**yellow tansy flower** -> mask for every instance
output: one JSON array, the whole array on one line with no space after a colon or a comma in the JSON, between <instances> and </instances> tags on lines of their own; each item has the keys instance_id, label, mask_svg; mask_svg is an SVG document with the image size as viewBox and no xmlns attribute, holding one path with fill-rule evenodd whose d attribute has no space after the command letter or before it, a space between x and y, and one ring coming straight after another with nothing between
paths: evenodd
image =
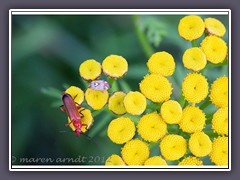
<instances>
[{"instance_id":1,"label":"yellow tansy flower","mask_svg":"<svg viewBox=\"0 0 240 180\"><path fill-rule=\"evenodd\" d=\"M150 72L153 73L160 74L164 76L171 76L174 72L175 68L175 64L174 59L171 54L168 53L164 51L160 52L158 52L152 55L148 61L147 64L148 67Z\"/></svg>"},{"instance_id":2,"label":"yellow tansy flower","mask_svg":"<svg viewBox=\"0 0 240 180\"><path fill-rule=\"evenodd\" d=\"M203 161L202 161L196 157L192 156L189 156L185 158L177 165L182 166L202 166L203 165Z\"/></svg>"},{"instance_id":3,"label":"yellow tansy flower","mask_svg":"<svg viewBox=\"0 0 240 180\"><path fill-rule=\"evenodd\" d=\"M210 153L210 157L211 161L217 165L221 166L228 165L228 137L217 137L219 138L215 138L213 142L212 148L212 152Z\"/></svg>"},{"instance_id":4,"label":"yellow tansy flower","mask_svg":"<svg viewBox=\"0 0 240 180\"><path fill-rule=\"evenodd\" d=\"M169 100L169 101L164 102L161 107L160 110L161 111L161 115L164 121L169 124L178 124L180 121L182 117L182 108L178 102L173 100Z\"/></svg>"},{"instance_id":5,"label":"yellow tansy flower","mask_svg":"<svg viewBox=\"0 0 240 180\"><path fill-rule=\"evenodd\" d=\"M147 141L154 142L156 142L161 138L167 133L167 127L166 123L162 120L161 116L155 112L153 113L147 114L142 116L139 121L138 124L138 132L141 137Z\"/></svg>"},{"instance_id":6,"label":"yellow tansy flower","mask_svg":"<svg viewBox=\"0 0 240 180\"><path fill-rule=\"evenodd\" d=\"M143 94L139 93L141 92L134 91L136 92L130 91L125 97L123 102L126 109L127 113L134 115L139 115L141 114L145 111L147 103L146 104L146 99Z\"/></svg>"},{"instance_id":7,"label":"yellow tansy flower","mask_svg":"<svg viewBox=\"0 0 240 180\"><path fill-rule=\"evenodd\" d=\"M213 104L220 108L223 107L227 107L228 105L228 77L224 76L219 78L214 81L211 87L210 98Z\"/></svg>"},{"instance_id":8,"label":"yellow tansy flower","mask_svg":"<svg viewBox=\"0 0 240 180\"><path fill-rule=\"evenodd\" d=\"M107 133L109 138L111 139L111 141L117 144L122 144L132 139L135 134L135 126L133 122L132 122L130 118L126 117L119 117L121 118L117 118L111 121L108 127Z\"/></svg>"},{"instance_id":9,"label":"yellow tansy flower","mask_svg":"<svg viewBox=\"0 0 240 180\"><path fill-rule=\"evenodd\" d=\"M75 86L72 86L70 87L65 91L66 93L71 95L72 99L73 98L76 103L81 104L83 103L84 99L84 92L79 88Z\"/></svg>"},{"instance_id":10,"label":"yellow tansy flower","mask_svg":"<svg viewBox=\"0 0 240 180\"><path fill-rule=\"evenodd\" d=\"M98 90L93 90L95 89L88 88L85 93L85 98L87 102L87 104L95 110L99 110L99 109L103 108L103 106L107 103L109 95L107 90L102 91Z\"/></svg>"},{"instance_id":11,"label":"yellow tansy flower","mask_svg":"<svg viewBox=\"0 0 240 180\"><path fill-rule=\"evenodd\" d=\"M103 72L108 76L114 78L119 78L123 76L128 70L128 64L126 60L122 56L114 55L109 55L103 60L102 65Z\"/></svg>"},{"instance_id":12,"label":"yellow tansy flower","mask_svg":"<svg viewBox=\"0 0 240 180\"><path fill-rule=\"evenodd\" d=\"M212 63L215 64L216 64L220 63L224 61L227 55L228 48L225 42L221 38L214 36L207 36L201 43L201 47L206 56L207 60Z\"/></svg>"},{"instance_id":13,"label":"yellow tansy flower","mask_svg":"<svg viewBox=\"0 0 240 180\"><path fill-rule=\"evenodd\" d=\"M151 75L146 75L140 84L140 89L143 94L149 99L154 102L161 102L165 101L169 99L172 93L172 86L168 79L160 75L156 74L149 74Z\"/></svg>"},{"instance_id":14,"label":"yellow tansy flower","mask_svg":"<svg viewBox=\"0 0 240 180\"><path fill-rule=\"evenodd\" d=\"M205 99L208 94L208 84L207 80L203 75L196 73L191 73L193 74L188 74L183 81L182 86L182 91L185 98L188 102L197 103L198 103Z\"/></svg>"},{"instance_id":15,"label":"yellow tansy flower","mask_svg":"<svg viewBox=\"0 0 240 180\"><path fill-rule=\"evenodd\" d=\"M147 166L167 166L167 164L165 160L160 156L154 156L152 157L151 157L144 162L144 165Z\"/></svg>"},{"instance_id":16,"label":"yellow tansy flower","mask_svg":"<svg viewBox=\"0 0 240 180\"><path fill-rule=\"evenodd\" d=\"M202 157L206 156L211 152L212 148L212 143L209 137L203 132L199 132L192 134L189 140L189 148L193 155L197 156L198 157Z\"/></svg>"},{"instance_id":17,"label":"yellow tansy flower","mask_svg":"<svg viewBox=\"0 0 240 180\"><path fill-rule=\"evenodd\" d=\"M220 37L224 36L224 35L226 31L226 29L224 25L218 20L214 18L206 18L205 21L205 26L207 33L211 35L215 35Z\"/></svg>"},{"instance_id":18,"label":"yellow tansy flower","mask_svg":"<svg viewBox=\"0 0 240 180\"><path fill-rule=\"evenodd\" d=\"M164 137L160 144L160 149L162 154L166 160L177 160L184 156L187 150L187 143L185 139L181 136L177 135L168 135Z\"/></svg>"},{"instance_id":19,"label":"yellow tansy flower","mask_svg":"<svg viewBox=\"0 0 240 180\"><path fill-rule=\"evenodd\" d=\"M191 41L197 39L202 36L203 33L205 28L205 25L201 17L194 15L189 15L191 16L186 16L180 20L178 27L178 31L180 36L189 41Z\"/></svg>"},{"instance_id":20,"label":"yellow tansy flower","mask_svg":"<svg viewBox=\"0 0 240 180\"><path fill-rule=\"evenodd\" d=\"M206 120L204 112L198 107L192 106L186 106L188 107L184 108L182 116L182 119L179 124L181 129L185 132L190 133L192 133L202 131L205 125L205 120Z\"/></svg>"},{"instance_id":21,"label":"yellow tansy flower","mask_svg":"<svg viewBox=\"0 0 240 180\"><path fill-rule=\"evenodd\" d=\"M124 92L120 91L116 92L114 92L110 97L108 103L109 110L110 110L114 113L118 115L122 115L122 114L126 113L126 109L125 109L123 101L126 95Z\"/></svg>"},{"instance_id":22,"label":"yellow tansy flower","mask_svg":"<svg viewBox=\"0 0 240 180\"><path fill-rule=\"evenodd\" d=\"M107 158L106 162L105 160L105 165L108 166L125 166L125 164L122 158L119 156L115 154L114 154Z\"/></svg>"},{"instance_id":23,"label":"yellow tansy flower","mask_svg":"<svg viewBox=\"0 0 240 180\"><path fill-rule=\"evenodd\" d=\"M205 67L207 63L206 56L203 51L200 48L196 47L192 47L194 48L190 48L185 51L183 55L183 63L186 68L190 70L197 71L197 72L201 70Z\"/></svg>"},{"instance_id":24,"label":"yellow tansy flower","mask_svg":"<svg viewBox=\"0 0 240 180\"><path fill-rule=\"evenodd\" d=\"M92 59L84 61L80 66L79 69L80 76L84 79L88 81L98 79L96 78L100 77L101 73L102 73L101 64L95 60L93 59Z\"/></svg>"},{"instance_id":25,"label":"yellow tansy flower","mask_svg":"<svg viewBox=\"0 0 240 180\"><path fill-rule=\"evenodd\" d=\"M226 107L222 108L221 108L216 111L213 116L212 122L212 126L213 130L217 132L218 134L223 135L228 135L228 108Z\"/></svg>"},{"instance_id":26,"label":"yellow tansy flower","mask_svg":"<svg viewBox=\"0 0 240 180\"><path fill-rule=\"evenodd\" d=\"M143 165L146 160L148 159L150 152L148 145L144 142L138 139L134 139L126 143L123 147L121 151L122 157L125 163L129 165Z\"/></svg>"},{"instance_id":27,"label":"yellow tansy flower","mask_svg":"<svg viewBox=\"0 0 240 180\"><path fill-rule=\"evenodd\" d=\"M83 124L85 124L88 126L83 126L81 127L81 131L84 133L90 128L93 123L93 121L94 121L90 110L85 108L81 108L80 107L79 112L81 112L83 116L81 120L82 125ZM69 125L72 130L74 131L76 130L72 123ZM68 123L70 123L70 119L68 116Z\"/></svg>"}]
</instances>

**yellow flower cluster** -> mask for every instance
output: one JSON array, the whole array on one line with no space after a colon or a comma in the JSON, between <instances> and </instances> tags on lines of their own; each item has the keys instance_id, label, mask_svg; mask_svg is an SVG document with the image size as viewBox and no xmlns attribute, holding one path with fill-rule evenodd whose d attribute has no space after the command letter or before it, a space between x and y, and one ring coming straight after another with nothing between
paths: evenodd
<instances>
[{"instance_id":1,"label":"yellow flower cluster","mask_svg":"<svg viewBox=\"0 0 240 180\"><path fill-rule=\"evenodd\" d=\"M121 147L119 154L112 153L105 162L105 165L112 166L118 165L123 166L136 166L140 165L149 166L167 166L169 161L175 161L180 166L200 166L205 165L202 157L209 156L211 161L217 165L228 165L228 77L224 76L218 78L212 83L211 79L202 70L210 66L220 66L226 63L228 49L227 44L222 38L226 31L224 25L218 20L214 18L206 18L204 21L200 16L194 15L184 16L179 22L178 27L179 36L192 43L192 47L185 50L182 56L182 61L184 66L189 72L185 77L182 82L181 90L179 99L175 87L175 82L171 83L175 69L178 64L170 53L165 51L160 51L152 54L146 62L148 73L140 81L138 90L123 92L118 87L110 92L105 89L100 90L89 87L84 91L77 87L72 86L65 91L72 96L75 102L81 105L85 100L90 109L77 108L83 114L82 123L88 125L80 129L85 133L93 123L93 117L89 109L111 112L112 118L107 127L107 135L110 141ZM114 55L110 55L105 58L102 63L92 59L84 61L79 68L80 77L89 82L96 82L104 72L110 82L124 76L128 70L128 62L122 56ZM205 108L210 104L214 105L215 110L209 115ZM151 148L158 148L159 154L150 155ZM197 42L203 35L205 30L205 36L201 42ZM69 124L73 131L75 131L73 124ZM121 83L116 82L116 86L121 85ZM207 127L211 132L206 131ZM104 108L107 104L108 108Z\"/></svg>"}]
</instances>

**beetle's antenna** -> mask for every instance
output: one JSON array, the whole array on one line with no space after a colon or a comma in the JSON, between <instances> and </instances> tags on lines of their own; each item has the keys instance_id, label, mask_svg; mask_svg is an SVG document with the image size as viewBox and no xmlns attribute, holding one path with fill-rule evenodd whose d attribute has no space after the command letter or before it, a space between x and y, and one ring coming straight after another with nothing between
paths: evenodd
<instances>
[{"instance_id":1,"label":"beetle's antenna","mask_svg":"<svg viewBox=\"0 0 240 180\"><path fill-rule=\"evenodd\" d=\"M88 139L93 141L98 147L100 149L103 151L103 149L95 139L91 137L84 133L81 134L83 135Z\"/></svg>"}]
</instances>

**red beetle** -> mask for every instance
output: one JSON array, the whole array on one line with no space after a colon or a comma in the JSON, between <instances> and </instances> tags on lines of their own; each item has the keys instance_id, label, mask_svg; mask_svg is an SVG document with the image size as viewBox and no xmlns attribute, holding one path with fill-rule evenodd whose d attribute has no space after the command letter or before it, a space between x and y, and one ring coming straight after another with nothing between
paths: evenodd
<instances>
[{"instance_id":1,"label":"red beetle","mask_svg":"<svg viewBox=\"0 0 240 180\"><path fill-rule=\"evenodd\" d=\"M87 128L87 124L82 124L81 120L84 116L81 112L86 109L84 108L79 111L78 110L82 107L74 101L71 95L65 92L63 92L62 95L62 100L63 104L64 105L60 106L60 110L67 113L68 117L70 118L70 122L65 125L68 126L72 123L75 128L74 134L77 136L80 136L78 135L82 134L81 127L86 126Z\"/></svg>"}]
</instances>

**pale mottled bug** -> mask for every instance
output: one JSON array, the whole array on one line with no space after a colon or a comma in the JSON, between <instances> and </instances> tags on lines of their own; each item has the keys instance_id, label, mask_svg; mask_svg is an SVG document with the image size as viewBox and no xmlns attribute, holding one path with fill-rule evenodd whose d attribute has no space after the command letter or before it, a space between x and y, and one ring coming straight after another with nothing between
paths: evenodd
<instances>
[{"instance_id":1,"label":"pale mottled bug","mask_svg":"<svg viewBox=\"0 0 240 180\"><path fill-rule=\"evenodd\" d=\"M107 90L111 88L110 84L106 81L104 80L97 80L90 82L90 83L88 87L93 89L103 91L103 90Z\"/></svg>"}]
</instances>

